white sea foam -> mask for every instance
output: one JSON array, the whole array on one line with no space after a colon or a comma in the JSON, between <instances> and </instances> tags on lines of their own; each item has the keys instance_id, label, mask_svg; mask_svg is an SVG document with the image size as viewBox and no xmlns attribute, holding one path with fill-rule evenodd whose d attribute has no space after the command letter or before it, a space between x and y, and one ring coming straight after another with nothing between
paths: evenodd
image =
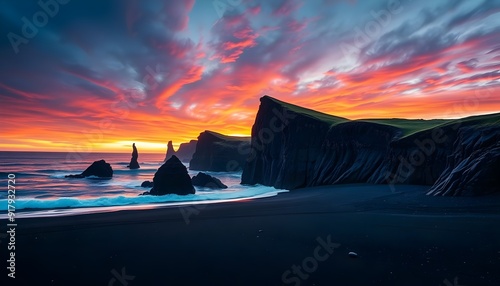
<instances>
[{"instance_id":1,"label":"white sea foam","mask_svg":"<svg viewBox=\"0 0 500 286\"><path fill-rule=\"evenodd\" d=\"M138 209L180 205L185 204L214 203L270 196L274 196L282 191L270 187L258 186L252 187L240 185L241 179L241 172L205 172L220 179L229 188L222 190L213 190L205 188L195 187L197 191L196 195L182 196L170 195L158 197L138 195L150 189L139 187L144 180L152 180L157 169L161 166L165 154L141 154L139 162L142 168L135 170L126 169L130 159L130 154L98 153L91 153L68 158L68 153L14 152L0 152L0 174L5 177L9 174L16 174L16 217L30 217L115 211L119 209ZM70 174L79 174L89 166L92 162L100 159L104 159L111 164L114 172L113 177L109 179L87 178L82 179L64 178ZM0 208L5 211L0 213L0 218L6 218L7 200L7 192L2 192L0 196ZM190 176L197 175L197 171L188 170Z\"/></svg>"},{"instance_id":2,"label":"white sea foam","mask_svg":"<svg viewBox=\"0 0 500 286\"><path fill-rule=\"evenodd\" d=\"M238 186L238 189L234 188L218 191L200 191L193 195L180 196L178 195L152 196L114 196L94 198L74 198L64 197L53 199L17 199L15 203L16 207L16 211L27 210L44 210L48 213L54 213L54 210L66 209L95 208L103 207L156 205L161 206L165 204L171 206L198 203L223 202L241 199L248 199L275 196L279 193L288 191L258 185L256 186ZM0 200L0 209L7 209L7 200ZM39 212L40 216L44 216L43 212ZM22 216L23 212L15 214Z\"/></svg>"}]
</instances>

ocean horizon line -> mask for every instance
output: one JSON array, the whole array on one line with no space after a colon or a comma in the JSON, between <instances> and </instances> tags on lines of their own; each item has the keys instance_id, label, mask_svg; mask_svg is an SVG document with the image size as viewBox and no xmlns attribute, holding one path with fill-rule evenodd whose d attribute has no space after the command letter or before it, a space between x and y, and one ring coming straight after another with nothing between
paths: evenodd
<instances>
[{"instance_id":1,"label":"ocean horizon line","mask_svg":"<svg viewBox=\"0 0 500 286\"><path fill-rule=\"evenodd\" d=\"M92 152L87 152L83 153L79 152L73 152L53 151L43 151L31 150L27 151L11 150L0 150L0 153L54 153L61 154L65 153L86 154L126 154L130 155L130 152L123 151L123 152L104 151ZM165 152L150 152L142 151L141 154L143 154L164 155Z\"/></svg>"}]
</instances>

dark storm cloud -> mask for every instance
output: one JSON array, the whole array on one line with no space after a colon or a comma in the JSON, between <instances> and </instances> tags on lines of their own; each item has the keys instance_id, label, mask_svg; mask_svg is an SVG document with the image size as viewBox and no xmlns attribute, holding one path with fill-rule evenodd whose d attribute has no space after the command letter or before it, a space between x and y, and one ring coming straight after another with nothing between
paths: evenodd
<instances>
[{"instance_id":1,"label":"dark storm cloud","mask_svg":"<svg viewBox=\"0 0 500 286\"><path fill-rule=\"evenodd\" d=\"M6 85L18 90L37 90L42 92L66 89L65 96L69 93L75 99L90 92L107 98L131 88L143 88L153 99L161 90L152 91L148 86L155 83L153 76L165 76L168 70L184 66L181 58L195 47L190 40L174 36L175 32L184 30L188 21L187 14L194 1L93 1L73 0L64 5L50 0L45 2L54 4L50 10L58 12L48 18L47 24L38 28L33 16L44 9L34 1L9 1L2 11L1 35L13 34L28 40L20 44L12 41L12 37L2 37L0 43L3 64L0 69L3 75L2 82ZM37 31L32 38L26 37L25 31L29 31L29 25L34 25ZM58 97L57 92L53 92L51 96Z\"/></svg>"},{"instance_id":2,"label":"dark storm cloud","mask_svg":"<svg viewBox=\"0 0 500 286\"><path fill-rule=\"evenodd\" d=\"M457 10L461 3L469 3L462 1L449 1L434 8L427 7L422 9L412 18L402 22L399 26L385 33L362 48L360 57L364 63L371 64L377 63L381 64L393 62L400 63L410 63L420 57L425 56L430 59L436 56L444 56L450 48L457 47L466 43L482 42L484 46L490 46L494 44L496 36L500 31L499 26L483 27L468 30L458 29L465 21L475 21L471 18L480 19L485 18L492 14L495 7L498 7L499 3L484 3L472 8L472 10ZM445 17L446 13L450 13L451 16Z\"/></svg>"}]
</instances>

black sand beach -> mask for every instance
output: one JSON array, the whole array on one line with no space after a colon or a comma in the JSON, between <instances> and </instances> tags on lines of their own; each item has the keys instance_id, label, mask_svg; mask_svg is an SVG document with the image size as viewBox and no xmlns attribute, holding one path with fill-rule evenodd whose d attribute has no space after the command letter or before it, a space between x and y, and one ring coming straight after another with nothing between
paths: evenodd
<instances>
[{"instance_id":1,"label":"black sand beach","mask_svg":"<svg viewBox=\"0 0 500 286\"><path fill-rule=\"evenodd\" d=\"M208 205L195 208L167 208L48 218L18 219L16 238L16 278L3 285L278 285L451 285L457 286L500 285L500 196L472 197L425 197L426 186L396 186L396 193L382 185L340 185L298 190L273 197L241 202ZM350 251L357 252L358 258L348 257Z\"/></svg>"}]
</instances>

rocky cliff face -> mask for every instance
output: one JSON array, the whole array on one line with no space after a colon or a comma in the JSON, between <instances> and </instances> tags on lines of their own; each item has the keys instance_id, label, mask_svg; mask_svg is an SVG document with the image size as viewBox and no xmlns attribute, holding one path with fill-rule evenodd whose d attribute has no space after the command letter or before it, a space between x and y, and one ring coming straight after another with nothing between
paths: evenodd
<instances>
[{"instance_id":1,"label":"rocky cliff face","mask_svg":"<svg viewBox=\"0 0 500 286\"><path fill-rule=\"evenodd\" d=\"M197 141L198 140L191 140L190 142L186 143L181 143L178 150L176 152L174 148L172 141L169 141L168 144L165 160L163 161L167 161L170 158L175 155L177 157L183 162L188 162L191 160L194 153L196 149Z\"/></svg>"},{"instance_id":2,"label":"rocky cliff face","mask_svg":"<svg viewBox=\"0 0 500 286\"><path fill-rule=\"evenodd\" d=\"M364 182L377 183L382 183L387 170L383 168L387 160L387 155L391 149L390 145L393 139L398 136L399 132L397 128L390 126L365 122L344 122L330 127L325 138L321 146L319 158L314 166L314 171L312 177L306 186L321 185Z\"/></svg>"},{"instance_id":3,"label":"rocky cliff face","mask_svg":"<svg viewBox=\"0 0 500 286\"><path fill-rule=\"evenodd\" d=\"M500 183L490 175L495 172L499 173L499 154L500 114L458 121L383 120L350 121L346 119L327 115L279 101L266 96L261 99L261 104L252 131L251 154L248 158L242 176L242 184L254 184L258 183L278 188L293 189L310 186L349 183L406 184L433 185L429 195L475 195L500 191Z\"/></svg>"},{"instance_id":4,"label":"rocky cliff face","mask_svg":"<svg viewBox=\"0 0 500 286\"><path fill-rule=\"evenodd\" d=\"M331 123L313 111L309 114L305 113L310 110L297 111L289 106L268 97L263 97L252 130L251 151L242 175L242 184L254 184L258 183L278 188L293 189L307 186L313 178L315 171L314 167L322 157L322 145L325 140ZM339 123L345 119L338 118Z\"/></svg>"},{"instance_id":5,"label":"rocky cliff face","mask_svg":"<svg viewBox=\"0 0 500 286\"><path fill-rule=\"evenodd\" d=\"M241 170L243 168L248 152L250 144L250 137L237 137L224 135L210 131L204 131L199 135L195 153L194 153L189 166L190 170L207 171L219 171L224 172Z\"/></svg>"},{"instance_id":6,"label":"rocky cliff face","mask_svg":"<svg viewBox=\"0 0 500 286\"><path fill-rule=\"evenodd\" d=\"M494 115L487 118L494 119L485 125L485 115L480 118L458 123L449 127L450 128L456 129L454 142L452 147L453 153L447 158L445 168L427 195L436 195L455 196L464 195L468 196L488 194L500 191L500 116L496 115L496 124Z\"/></svg>"}]
</instances>

